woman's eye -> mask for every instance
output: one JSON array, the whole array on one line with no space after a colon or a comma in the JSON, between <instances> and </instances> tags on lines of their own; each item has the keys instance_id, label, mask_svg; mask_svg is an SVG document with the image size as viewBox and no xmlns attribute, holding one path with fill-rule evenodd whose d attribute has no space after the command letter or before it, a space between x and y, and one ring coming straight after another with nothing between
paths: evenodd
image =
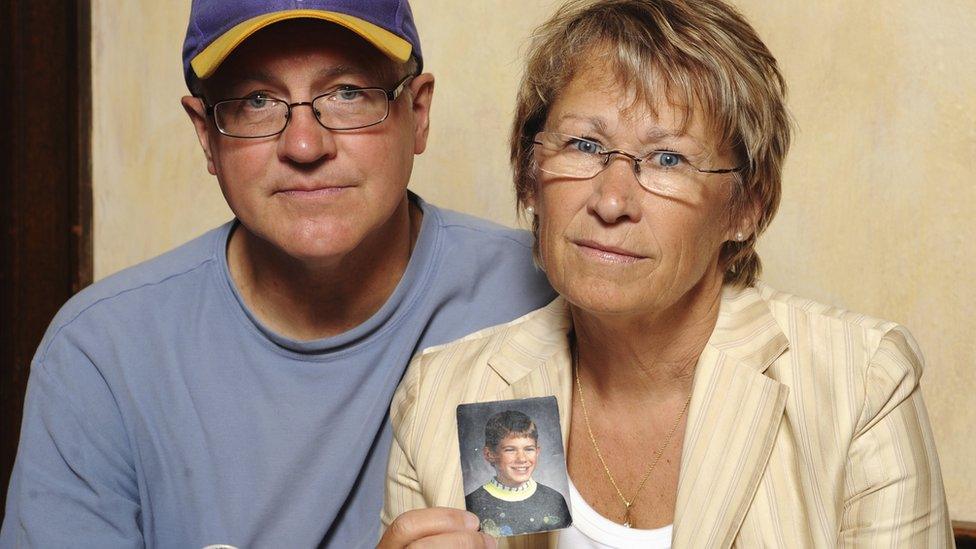
<instances>
[{"instance_id":1,"label":"woman's eye","mask_svg":"<svg viewBox=\"0 0 976 549\"><path fill-rule=\"evenodd\" d=\"M600 152L600 146L593 142L581 139L571 139L568 145L577 151L587 154L596 154Z\"/></svg>"},{"instance_id":2,"label":"woman's eye","mask_svg":"<svg viewBox=\"0 0 976 549\"><path fill-rule=\"evenodd\" d=\"M667 168L673 168L679 166L684 160L680 154L666 151L655 151L650 158L660 167Z\"/></svg>"}]
</instances>

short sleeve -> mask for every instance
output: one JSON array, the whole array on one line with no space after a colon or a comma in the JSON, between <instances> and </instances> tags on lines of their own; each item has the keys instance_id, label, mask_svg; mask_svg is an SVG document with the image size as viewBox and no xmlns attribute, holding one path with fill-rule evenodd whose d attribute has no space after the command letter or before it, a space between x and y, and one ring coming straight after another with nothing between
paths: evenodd
<instances>
[{"instance_id":1,"label":"short sleeve","mask_svg":"<svg viewBox=\"0 0 976 549\"><path fill-rule=\"evenodd\" d=\"M55 341L45 353L32 364L25 401L24 415L17 457L11 478L3 530L0 534L0 547L143 547L138 489L130 446L119 409L107 383L83 352L62 339Z\"/></svg>"}]
</instances>

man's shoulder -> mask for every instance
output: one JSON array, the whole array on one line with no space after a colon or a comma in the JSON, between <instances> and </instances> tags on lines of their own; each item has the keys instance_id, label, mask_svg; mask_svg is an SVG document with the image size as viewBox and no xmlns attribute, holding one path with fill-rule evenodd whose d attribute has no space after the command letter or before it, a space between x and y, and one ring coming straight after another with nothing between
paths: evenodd
<instances>
[{"instance_id":1,"label":"man's shoulder","mask_svg":"<svg viewBox=\"0 0 976 549\"><path fill-rule=\"evenodd\" d=\"M424 348L417 356L424 363L442 365L449 368L458 368L464 371L486 361L489 356L511 342L512 338L527 337L551 338L550 331L559 331L560 315L565 315L566 307L564 299L559 298L553 300L547 305L529 312L508 322L487 327L447 343ZM538 337L536 332L544 334Z\"/></svg>"},{"instance_id":2,"label":"man's shoulder","mask_svg":"<svg viewBox=\"0 0 976 549\"><path fill-rule=\"evenodd\" d=\"M107 318L117 318L119 322L126 322L127 318L119 314L129 309L135 312L147 313L146 307L154 300L164 300L166 295L181 291L179 285L187 275L191 275L217 260L218 240L225 237L230 225L223 225L169 251L131 267L122 270L92 284L69 299L61 308L52 321L39 349L43 349L60 330L84 319L94 311L104 308L111 308L111 314L98 315L100 322Z\"/></svg>"},{"instance_id":3,"label":"man's shoulder","mask_svg":"<svg viewBox=\"0 0 976 549\"><path fill-rule=\"evenodd\" d=\"M489 220L460 212L428 205L429 212L435 216L439 226L449 241L464 244L491 244L502 247L508 247L531 251L532 245L532 236L528 231L511 228Z\"/></svg>"},{"instance_id":4,"label":"man's shoulder","mask_svg":"<svg viewBox=\"0 0 976 549\"><path fill-rule=\"evenodd\" d=\"M482 326L504 322L549 302L554 295L543 272L535 263L532 252L533 237L527 231L506 227L491 221L454 211L428 206L424 211L438 227L431 236L434 243L438 279L445 282L444 287L459 286L491 299L495 306L524 303L529 304L528 308L520 309L516 315L504 315Z\"/></svg>"},{"instance_id":5,"label":"man's shoulder","mask_svg":"<svg viewBox=\"0 0 976 549\"><path fill-rule=\"evenodd\" d=\"M425 240L417 244L418 249L423 248L419 257L424 260L423 295L427 303L437 304L437 314L426 338L420 348L441 344L493 325L508 322L550 302L555 296L544 273L533 260L531 234L468 215L429 206L425 208L425 223L432 223L425 232Z\"/></svg>"}]
</instances>

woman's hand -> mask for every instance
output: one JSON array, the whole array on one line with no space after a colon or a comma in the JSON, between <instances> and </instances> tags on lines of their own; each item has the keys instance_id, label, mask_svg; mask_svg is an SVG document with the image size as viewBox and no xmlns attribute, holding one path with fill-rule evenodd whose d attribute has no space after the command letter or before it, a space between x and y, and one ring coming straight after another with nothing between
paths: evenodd
<instances>
[{"instance_id":1,"label":"woman's hand","mask_svg":"<svg viewBox=\"0 0 976 549\"><path fill-rule=\"evenodd\" d=\"M493 537L479 531L479 521L476 515L459 509L438 507L433 508L410 510L398 516L385 531L376 549L425 548L452 548L493 549L498 546Z\"/></svg>"}]
</instances>

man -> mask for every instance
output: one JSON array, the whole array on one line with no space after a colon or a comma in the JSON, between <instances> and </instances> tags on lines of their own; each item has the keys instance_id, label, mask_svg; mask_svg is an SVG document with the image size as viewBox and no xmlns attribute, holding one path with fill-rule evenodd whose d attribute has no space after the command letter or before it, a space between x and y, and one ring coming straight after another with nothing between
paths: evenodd
<instances>
[{"instance_id":1,"label":"man","mask_svg":"<svg viewBox=\"0 0 976 549\"><path fill-rule=\"evenodd\" d=\"M553 295L533 264L526 235L431 206L406 190L414 156L425 151L434 78L422 69L420 44L407 0L270 0L258 1L194 0L183 53L185 76L193 94L182 101L235 220L162 256L101 281L69 301L53 321L32 363L19 451L11 481L0 547L201 547L217 544L245 547L370 546L376 544L390 431L387 414L390 398L410 357L421 349L518 316L544 304ZM384 546L398 546L431 534L477 537L476 523L460 511L432 510L411 514L387 535Z\"/></svg>"}]
</instances>

